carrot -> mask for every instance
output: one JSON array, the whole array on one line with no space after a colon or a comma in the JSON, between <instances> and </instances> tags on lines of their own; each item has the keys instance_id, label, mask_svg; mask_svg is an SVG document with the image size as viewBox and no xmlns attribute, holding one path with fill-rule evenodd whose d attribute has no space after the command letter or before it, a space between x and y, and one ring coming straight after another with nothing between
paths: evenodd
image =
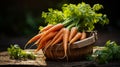
<instances>
[{"instance_id":1,"label":"carrot","mask_svg":"<svg viewBox=\"0 0 120 67\"><path fill-rule=\"evenodd\" d=\"M43 32L53 27L55 25L50 24L48 25L41 30L41 32Z\"/></svg>"},{"instance_id":2,"label":"carrot","mask_svg":"<svg viewBox=\"0 0 120 67\"><path fill-rule=\"evenodd\" d=\"M61 42L63 38L63 34L61 34L53 43L51 46L52 46L60 42L60 40Z\"/></svg>"},{"instance_id":3,"label":"carrot","mask_svg":"<svg viewBox=\"0 0 120 67\"><path fill-rule=\"evenodd\" d=\"M68 45L68 52L70 55L70 45L72 44L79 39L80 39L82 34L79 32L77 32L77 33L70 41Z\"/></svg>"},{"instance_id":4,"label":"carrot","mask_svg":"<svg viewBox=\"0 0 120 67\"><path fill-rule=\"evenodd\" d=\"M35 45L38 46L39 46L40 41L40 37L30 48Z\"/></svg>"},{"instance_id":5,"label":"carrot","mask_svg":"<svg viewBox=\"0 0 120 67\"><path fill-rule=\"evenodd\" d=\"M80 39L81 40L85 39L86 38L86 34L83 30L82 35Z\"/></svg>"},{"instance_id":6,"label":"carrot","mask_svg":"<svg viewBox=\"0 0 120 67\"><path fill-rule=\"evenodd\" d=\"M52 40L49 40L46 44L43 50L43 53L45 53L50 44Z\"/></svg>"},{"instance_id":7,"label":"carrot","mask_svg":"<svg viewBox=\"0 0 120 67\"><path fill-rule=\"evenodd\" d=\"M54 41L56 41L56 39L59 39L60 35L63 33L64 29L63 27L55 36L52 40L50 44L53 44Z\"/></svg>"},{"instance_id":8,"label":"carrot","mask_svg":"<svg viewBox=\"0 0 120 67\"><path fill-rule=\"evenodd\" d=\"M37 52L45 46L46 42L42 43L44 44L39 44L39 45L35 51L35 54Z\"/></svg>"},{"instance_id":9,"label":"carrot","mask_svg":"<svg viewBox=\"0 0 120 67\"><path fill-rule=\"evenodd\" d=\"M51 28L44 32L43 31L43 36L42 34L41 39L43 38L48 34L53 31L55 31L59 30L64 27L64 25L60 23L56 25L55 25Z\"/></svg>"},{"instance_id":10,"label":"carrot","mask_svg":"<svg viewBox=\"0 0 120 67\"><path fill-rule=\"evenodd\" d=\"M64 36L60 34L62 34L64 29L62 28L55 36L49 44L45 47L44 52L46 51L49 46L51 46L51 47L55 44L61 40L62 40L62 36Z\"/></svg>"},{"instance_id":11,"label":"carrot","mask_svg":"<svg viewBox=\"0 0 120 67\"><path fill-rule=\"evenodd\" d=\"M40 38L32 45L34 46L35 45L39 46L41 44L45 44L43 43L54 37L57 33L57 31L53 32L51 32L47 35L41 40Z\"/></svg>"},{"instance_id":12,"label":"carrot","mask_svg":"<svg viewBox=\"0 0 120 67\"><path fill-rule=\"evenodd\" d=\"M56 48L55 49L54 53L57 54L58 53L58 49L62 47L60 46L63 45L63 42L59 42L61 43L58 43ZM52 58L56 57L54 58L62 58L60 57L54 56L53 52L52 51L51 49L50 52L51 50L50 54L52 57Z\"/></svg>"},{"instance_id":13,"label":"carrot","mask_svg":"<svg viewBox=\"0 0 120 67\"><path fill-rule=\"evenodd\" d=\"M49 39L43 48L43 53L45 53L45 50L47 46L48 48L48 44L52 41L50 40Z\"/></svg>"},{"instance_id":14,"label":"carrot","mask_svg":"<svg viewBox=\"0 0 120 67\"><path fill-rule=\"evenodd\" d=\"M57 38L59 39L57 39L51 44L50 49L50 54L52 57L52 46L53 46L58 43L62 41L63 37L63 34L62 34Z\"/></svg>"},{"instance_id":15,"label":"carrot","mask_svg":"<svg viewBox=\"0 0 120 67\"><path fill-rule=\"evenodd\" d=\"M24 50L27 46L27 45L36 41L41 37L43 33L40 33L36 35L29 40L25 45Z\"/></svg>"},{"instance_id":16,"label":"carrot","mask_svg":"<svg viewBox=\"0 0 120 67\"><path fill-rule=\"evenodd\" d=\"M38 46L40 41L40 37L34 44L35 45L37 45Z\"/></svg>"},{"instance_id":17,"label":"carrot","mask_svg":"<svg viewBox=\"0 0 120 67\"><path fill-rule=\"evenodd\" d=\"M73 44L74 42L81 38L82 35L79 31L71 40L69 43L69 44Z\"/></svg>"},{"instance_id":18,"label":"carrot","mask_svg":"<svg viewBox=\"0 0 120 67\"><path fill-rule=\"evenodd\" d=\"M29 47L29 49L36 45L37 46L39 46L40 39L38 39L34 44Z\"/></svg>"},{"instance_id":19,"label":"carrot","mask_svg":"<svg viewBox=\"0 0 120 67\"><path fill-rule=\"evenodd\" d=\"M40 44L42 44L46 41L47 41L52 38L57 34L57 31L53 32L55 31L51 32L47 35L45 36L44 37L44 38L40 40Z\"/></svg>"},{"instance_id":20,"label":"carrot","mask_svg":"<svg viewBox=\"0 0 120 67\"><path fill-rule=\"evenodd\" d=\"M70 32L69 41L77 34L77 27L72 27Z\"/></svg>"},{"instance_id":21,"label":"carrot","mask_svg":"<svg viewBox=\"0 0 120 67\"><path fill-rule=\"evenodd\" d=\"M45 47L47 40L48 41L52 38L57 34L57 31L53 32L51 32L43 38L40 42L38 47L35 52L36 52ZM47 43L48 45L49 43L50 42ZM44 52L45 52L45 51L44 50Z\"/></svg>"},{"instance_id":22,"label":"carrot","mask_svg":"<svg viewBox=\"0 0 120 67\"><path fill-rule=\"evenodd\" d=\"M69 37L69 30L67 28L63 28L65 29L63 35L63 45L64 51L64 55L61 59L66 57L68 60L67 53L67 48Z\"/></svg>"},{"instance_id":23,"label":"carrot","mask_svg":"<svg viewBox=\"0 0 120 67\"><path fill-rule=\"evenodd\" d=\"M45 49L47 46L51 41L49 38L50 37L51 37L57 33L58 32L52 32L47 36L45 37L48 37L48 39L44 38L47 40L43 41L43 43L39 43L39 45L35 52L36 52L43 48ZM45 52L44 50L43 52Z\"/></svg>"}]
</instances>

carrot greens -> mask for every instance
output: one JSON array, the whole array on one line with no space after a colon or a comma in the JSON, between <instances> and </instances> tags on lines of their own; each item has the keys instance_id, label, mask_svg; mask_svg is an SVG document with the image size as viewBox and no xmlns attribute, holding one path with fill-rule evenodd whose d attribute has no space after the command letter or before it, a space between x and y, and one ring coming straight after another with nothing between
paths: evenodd
<instances>
[{"instance_id":1,"label":"carrot greens","mask_svg":"<svg viewBox=\"0 0 120 67\"><path fill-rule=\"evenodd\" d=\"M83 30L87 31L91 31L95 29L95 28L94 24L99 23L103 25L106 24L108 24L109 20L106 15L107 14L98 13L99 10L103 8L104 7L100 4L94 4L92 8L90 5L83 2L81 3L76 4L78 5L74 4L63 4L63 7L62 5L61 10L59 10L55 9L55 10L51 8L48 9L48 12L42 12L42 16L48 24L53 24L62 23L66 26L64 27L68 27L69 25L73 25L72 27L76 26L76 28L77 26L79 30L83 31Z\"/></svg>"}]
</instances>

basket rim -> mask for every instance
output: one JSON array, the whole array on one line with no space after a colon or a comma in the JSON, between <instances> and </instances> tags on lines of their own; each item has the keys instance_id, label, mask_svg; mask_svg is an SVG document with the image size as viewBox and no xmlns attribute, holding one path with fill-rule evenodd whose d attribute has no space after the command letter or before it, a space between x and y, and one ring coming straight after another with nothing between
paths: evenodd
<instances>
[{"instance_id":1,"label":"basket rim","mask_svg":"<svg viewBox=\"0 0 120 67\"><path fill-rule=\"evenodd\" d=\"M81 48L92 44L96 42L97 38L97 33L98 32L94 31L90 33L92 34L88 37L82 40L74 42L71 48Z\"/></svg>"},{"instance_id":2,"label":"basket rim","mask_svg":"<svg viewBox=\"0 0 120 67\"><path fill-rule=\"evenodd\" d=\"M80 48L85 47L91 45L95 43L97 39L97 32L95 31L90 31L92 32L88 32L86 33L90 35L86 38L82 40L80 40L75 42L71 45L70 46L71 49ZM56 47L57 47L61 45L63 43L59 43L55 45L53 46Z\"/></svg>"}]
</instances>

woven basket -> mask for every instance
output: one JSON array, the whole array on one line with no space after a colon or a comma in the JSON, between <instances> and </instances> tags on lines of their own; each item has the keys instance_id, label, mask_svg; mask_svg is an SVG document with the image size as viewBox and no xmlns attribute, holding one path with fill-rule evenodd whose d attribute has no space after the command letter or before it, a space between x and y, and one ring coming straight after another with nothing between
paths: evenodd
<instances>
[{"instance_id":1,"label":"woven basket","mask_svg":"<svg viewBox=\"0 0 120 67\"><path fill-rule=\"evenodd\" d=\"M85 59L85 58L88 54L92 54L93 50L93 45L96 41L97 36L96 32L87 32L87 38L76 42L72 45L70 47L69 51L67 51L67 56L69 57L61 58L64 56L64 52L62 44L63 43L57 44L56 45L51 48L53 49L48 48L45 53L46 58L49 60L64 60L62 61L67 60L71 61L76 60L81 60Z\"/></svg>"}]
</instances>

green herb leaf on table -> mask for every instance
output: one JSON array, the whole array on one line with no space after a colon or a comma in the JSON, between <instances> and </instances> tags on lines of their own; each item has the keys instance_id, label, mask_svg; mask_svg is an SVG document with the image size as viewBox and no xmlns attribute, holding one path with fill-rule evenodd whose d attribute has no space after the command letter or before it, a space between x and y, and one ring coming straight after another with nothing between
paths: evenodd
<instances>
[{"instance_id":1,"label":"green herb leaf on table","mask_svg":"<svg viewBox=\"0 0 120 67\"><path fill-rule=\"evenodd\" d=\"M16 45L12 45L7 49L11 59L26 60L29 59L35 60L36 58L36 56L34 54L30 53L29 54L24 51L24 50L19 47L19 45L15 44Z\"/></svg>"},{"instance_id":2,"label":"green herb leaf on table","mask_svg":"<svg viewBox=\"0 0 120 67\"><path fill-rule=\"evenodd\" d=\"M103 46L101 50L96 50L91 56L87 57L89 60L95 61L100 64L109 63L111 61L119 61L120 59L120 46L114 41L112 41L108 40L104 46ZM96 48L101 48L99 46Z\"/></svg>"}]
</instances>

